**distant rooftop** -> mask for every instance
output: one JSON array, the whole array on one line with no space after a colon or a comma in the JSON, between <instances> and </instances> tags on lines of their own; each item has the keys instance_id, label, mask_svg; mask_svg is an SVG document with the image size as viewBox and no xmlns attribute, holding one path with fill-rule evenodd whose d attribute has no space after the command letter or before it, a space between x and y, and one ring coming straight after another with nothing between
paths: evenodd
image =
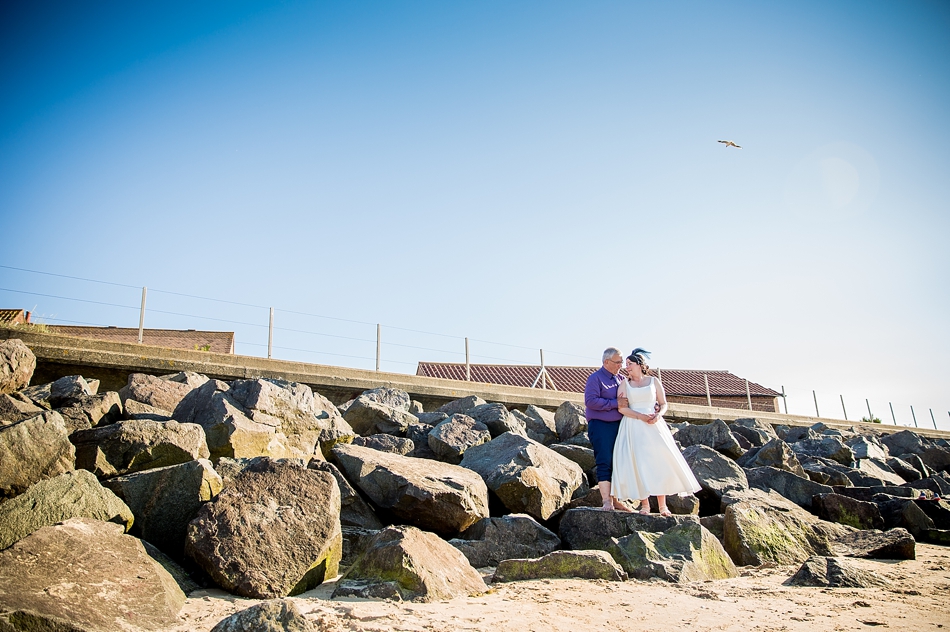
<instances>
[{"instance_id":1,"label":"distant rooftop","mask_svg":"<svg viewBox=\"0 0 950 632\"><path fill-rule=\"evenodd\" d=\"M228 354L234 354L234 332L160 329L147 329L143 329L143 344L168 348L205 351ZM103 327L55 325L45 325L49 333L56 333L83 338L88 338L113 342L138 343L138 328Z\"/></svg>"},{"instance_id":2,"label":"distant rooftop","mask_svg":"<svg viewBox=\"0 0 950 632\"><path fill-rule=\"evenodd\" d=\"M746 380L724 370L661 369L650 369L652 375L660 374L667 396L683 396L706 397L705 374L709 383L709 389L711 397L746 397ZM470 364L471 381L494 384L529 387L533 385L541 369L541 365L502 365ZM546 371L557 390L583 394L587 378L600 367L545 366ZM447 363L419 362L416 375L421 376L465 381L466 367L465 363ZM749 392L752 397L779 397L781 393L749 380Z\"/></svg>"}]
</instances>

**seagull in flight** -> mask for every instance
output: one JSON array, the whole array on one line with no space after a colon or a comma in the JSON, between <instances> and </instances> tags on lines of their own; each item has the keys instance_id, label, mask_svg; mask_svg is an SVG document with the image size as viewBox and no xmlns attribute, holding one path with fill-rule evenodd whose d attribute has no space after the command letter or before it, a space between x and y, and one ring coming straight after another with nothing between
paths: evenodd
<instances>
[{"instance_id":1,"label":"seagull in flight","mask_svg":"<svg viewBox=\"0 0 950 632\"><path fill-rule=\"evenodd\" d=\"M717 142L725 144L728 147L734 147L739 149L743 148L731 140L718 140Z\"/></svg>"}]
</instances>

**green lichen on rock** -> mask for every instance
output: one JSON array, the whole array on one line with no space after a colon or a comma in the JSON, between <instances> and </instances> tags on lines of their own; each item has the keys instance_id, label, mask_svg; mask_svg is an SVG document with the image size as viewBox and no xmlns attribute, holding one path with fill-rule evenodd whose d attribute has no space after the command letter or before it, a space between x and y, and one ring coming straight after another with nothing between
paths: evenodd
<instances>
[{"instance_id":1,"label":"green lichen on rock","mask_svg":"<svg viewBox=\"0 0 950 632\"><path fill-rule=\"evenodd\" d=\"M790 504L771 506L759 501L745 501L730 505L726 511L723 532L723 544L733 561L739 565L757 565L767 562L782 564L801 563L810 556L828 554L830 550L829 539L832 530L822 528L818 520L803 510Z\"/></svg>"},{"instance_id":2,"label":"green lichen on rock","mask_svg":"<svg viewBox=\"0 0 950 632\"><path fill-rule=\"evenodd\" d=\"M715 536L697 522L681 522L664 532L637 531L614 541L609 551L631 577L642 579L657 577L675 582L700 581L736 577L738 573L732 561Z\"/></svg>"},{"instance_id":3,"label":"green lichen on rock","mask_svg":"<svg viewBox=\"0 0 950 632\"><path fill-rule=\"evenodd\" d=\"M624 581L626 574L620 565L615 562L608 553L601 551L555 551L540 558L534 559L518 559L504 560L497 565L494 582L543 579L566 579L570 578L593 579L600 579L612 581Z\"/></svg>"}]
</instances>

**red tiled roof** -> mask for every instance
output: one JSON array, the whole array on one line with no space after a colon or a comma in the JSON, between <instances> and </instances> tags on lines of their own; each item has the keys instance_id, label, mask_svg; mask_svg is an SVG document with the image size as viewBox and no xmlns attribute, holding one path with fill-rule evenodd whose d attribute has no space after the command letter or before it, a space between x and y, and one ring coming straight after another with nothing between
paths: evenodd
<instances>
[{"instance_id":1,"label":"red tiled roof","mask_svg":"<svg viewBox=\"0 0 950 632\"><path fill-rule=\"evenodd\" d=\"M692 395L706 397L706 391L703 375L708 375L710 395L714 397L746 397L746 380L723 370L710 371L671 369L658 369L667 395L678 396ZM540 365L497 365L471 364L471 381L486 383L531 387L540 372ZM600 367L545 366L546 370L557 390L579 393L583 393L587 378ZM466 364L419 362L416 375L421 376L465 381ZM749 380L749 391L753 397L777 397L780 393ZM651 369L650 374L657 374L657 369Z\"/></svg>"},{"instance_id":2,"label":"red tiled roof","mask_svg":"<svg viewBox=\"0 0 950 632\"><path fill-rule=\"evenodd\" d=\"M229 354L234 352L234 332L198 331L192 330L143 329L143 344L168 348L206 351ZM138 328L132 328L52 325L47 325L47 330L51 333L56 333L83 338L88 338L113 342L138 343Z\"/></svg>"},{"instance_id":3,"label":"red tiled roof","mask_svg":"<svg viewBox=\"0 0 950 632\"><path fill-rule=\"evenodd\" d=\"M30 319L30 313L22 309L0 309L0 323L4 324L13 325L24 323L28 323Z\"/></svg>"}]
</instances>

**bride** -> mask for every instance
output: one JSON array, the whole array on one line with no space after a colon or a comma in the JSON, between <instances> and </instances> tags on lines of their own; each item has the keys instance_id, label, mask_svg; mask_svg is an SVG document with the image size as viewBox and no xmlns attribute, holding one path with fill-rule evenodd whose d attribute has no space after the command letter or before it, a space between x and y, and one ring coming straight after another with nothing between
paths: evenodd
<instances>
[{"instance_id":1,"label":"bride","mask_svg":"<svg viewBox=\"0 0 950 632\"><path fill-rule=\"evenodd\" d=\"M667 403L663 386L657 378L647 375L648 366L643 361L650 353L637 347L626 359L627 380L620 387L625 388L627 403L620 401L619 412L623 414L614 449L611 487L612 495L620 500L640 500L640 514L650 514L649 495L657 496L659 513L664 516L672 515L666 504L666 495L692 493L700 490L700 486L678 448L662 415L667 411Z\"/></svg>"}]
</instances>

